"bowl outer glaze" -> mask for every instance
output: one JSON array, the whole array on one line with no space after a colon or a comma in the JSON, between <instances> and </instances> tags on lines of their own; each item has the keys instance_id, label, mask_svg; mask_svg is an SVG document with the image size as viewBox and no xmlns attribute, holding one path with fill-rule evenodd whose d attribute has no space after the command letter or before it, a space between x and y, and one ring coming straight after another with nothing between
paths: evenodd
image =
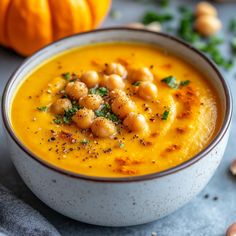
<instances>
[{"instance_id":1,"label":"bowl outer glaze","mask_svg":"<svg viewBox=\"0 0 236 236\"><path fill-rule=\"evenodd\" d=\"M3 119L8 132L7 133L12 160L22 178L27 185L42 201L55 210L71 218L88 223L106 226L124 226L135 225L149 222L160 218L176 210L193 198L198 193L203 189L215 171L221 160L227 143L232 112L232 102L229 90L216 68L200 53L178 40L163 34L150 32L143 30L121 29L114 29L100 30L88 33L73 36L59 41L47 47L35 54L24 63L14 74L5 91L3 101ZM89 177L77 175L60 170L47 164L43 161L36 157L32 158L32 153L20 144L10 129L9 114L9 109L15 91L26 75L38 65L54 55L69 49L80 46L100 42L106 42L110 41L126 41L150 43L166 49L179 56L184 58L200 70L203 71L209 80L214 81L213 85L221 99L222 110L226 117L221 131L213 142L206 149L186 163L166 171L149 175L130 178L116 179Z\"/></svg>"}]
</instances>

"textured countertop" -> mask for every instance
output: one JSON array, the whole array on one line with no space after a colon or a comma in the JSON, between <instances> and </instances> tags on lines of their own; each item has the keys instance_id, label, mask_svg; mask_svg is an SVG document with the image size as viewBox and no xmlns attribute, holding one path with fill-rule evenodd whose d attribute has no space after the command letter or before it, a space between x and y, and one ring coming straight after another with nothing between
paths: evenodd
<instances>
[{"instance_id":1,"label":"textured countertop","mask_svg":"<svg viewBox=\"0 0 236 236\"><path fill-rule=\"evenodd\" d=\"M152 232L157 232L158 236L217 236L224 235L229 224L236 220L236 178L232 177L229 171L229 166L231 162L236 156L236 117L234 113L232 129L229 142L222 162L214 176L205 189L194 199L188 204L171 215L155 222L139 226L120 228L113 228L93 226L72 220L57 213L49 208L33 195L31 191L27 188L17 173L11 162L5 141L3 133L0 131L0 182L14 192L17 196L37 210L55 226L62 235L99 236L105 236L107 235L116 236L120 235L125 236L131 235L144 236L151 236ZM154 9L158 9L158 5L153 1L135 0L137 1L125 0L114 0L113 5L113 9L118 10L122 13L122 17L119 19L108 18L104 26L120 25L126 23L138 21L146 10ZM0 95L10 75L23 60L23 58L6 49L0 48ZM227 26L228 20L235 16L236 3L230 3L226 4L221 4L217 5L220 17ZM233 95L235 101L236 98L236 79L235 77L236 69L229 72L223 72L225 79L229 82ZM178 5L183 4L191 6L198 1L182 0L170 0L171 4L171 11L175 13ZM223 46L222 51L227 56L228 52L227 48ZM229 37L225 31L221 35L226 38Z\"/></svg>"}]
</instances>

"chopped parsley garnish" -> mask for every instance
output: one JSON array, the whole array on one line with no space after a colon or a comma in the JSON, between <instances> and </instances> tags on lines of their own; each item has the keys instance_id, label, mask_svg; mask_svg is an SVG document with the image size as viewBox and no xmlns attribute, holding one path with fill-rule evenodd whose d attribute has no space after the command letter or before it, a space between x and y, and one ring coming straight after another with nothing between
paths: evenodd
<instances>
[{"instance_id":1,"label":"chopped parsley garnish","mask_svg":"<svg viewBox=\"0 0 236 236\"><path fill-rule=\"evenodd\" d=\"M179 37L180 37L186 41L193 44L196 48L207 54L217 65L221 66L226 70L230 69L233 65L233 63L232 59L225 59L222 54L219 48L220 45L224 42L222 39L215 37L205 38L203 37L195 31L193 25L194 25L195 17L193 12L189 9L182 5L179 9L181 16L181 17L177 32ZM235 23L232 21L229 28L231 32L234 32L234 26L236 31L236 20Z\"/></svg>"},{"instance_id":2,"label":"chopped parsley garnish","mask_svg":"<svg viewBox=\"0 0 236 236\"><path fill-rule=\"evenodd\" d=\"M235 54L236 56L236 38L233 38L231 42L231 46L233 54Z\"/></svg>"},{"instance_id":3,"label":"chopped parsley garnish","mask_svg":"<svg viewBox=\"0 0 236 236\"><path fill-rule=\"evenodd\" d=\"M126 145L122 142L119 143L119 148L124 148L125 146Z\"/></svg>"},{"instance_id":4,"label":"chopped parsley garnish","mask_svg":"<svg viewBox=\"0 0 236 236\"><path fill-rule=\"evenodd\" d=\"M160 6L163 7L167 7L169 4L169 0L160 0Z\"/></svg>"},{"instance_id":5,"label":"chopped parsley garnish","mask_svg":"<svg viewBox=\"0 0 236 236\"><path fill-rule=\"evenodd\" d=\"M161 80L161 82L165 83L170 87L176 89L178 88L178 84L175 77L171 76L169 76Z\"/></svg>"},{"instance_id":6,"label":"chopped parsley garnish","mask_svg":"<svg viewBox=\"0 0 236 236\"><path fill-rule=\"evenodd\" d=\"M162 119L161 117L162 120L167 120L169 115L169 111L167 110L166 109L162 115Z\"/></svg>"},{"instance_id":7,"label":"chopped parsley garnish","mask_svg":"<svg viewBox=\"0 0 236 236\"><path fill-rule=\"evenodd\" d=\"M67 73L63 73L62 76L63 78L69 81L71 79L71 75L68 71Z\"/></svg>"},{"instance_id":8,"label":"chopped parsley garnish","mask_svg":"<svg viewBox=\"0 0 236 236\"><path fill-rule=\"evenodd\" d=\"M148 13L147 11L142 20L143 25L144 24L147 25L153 22L157 22L161 23L165 22L170 21L174 18L173 17L172 15L168 13L164 14L159 14L153 11L149 11Z\"/></svg>"},{"instance_id":9,"label":"chopped parsley garnish","mask_svg":"<svg viewBox=\"0 0 236 236\"><path fill-rule=\"evenodd\" d=\"M64 115L56 115L54 120L53 121L54 123L59 124L70 124L72 120L72 116L81 108L74 100L72 103L72 108L64 112Z\"/></svg>"},{"instance_id":10,"label":"chopped parsley garnish","mask_svg":"<svg viewBox=\"0 0 236 236\"><path fill-rule=\"evenodd\" d=\"M133 82L132 85L135 86L139 86L141 82L139 81L135 81L137 82Z\"/></svg>"},{"instance_id":11,"label":"chopped parsley garnish","mask_svg":"<svg viewBox=\"0 0 236 236\"><path fill-rule=\"evenodd\" d=\"M229 31L234 34L236 33L236 19L234 18L235 19L231 19L229 26Z\"/></svg>"},{"instance_id":12,"label":"chopped parsley garnish","mask_svg":"<svg viewBox=\"0 0 236 236\"><path fill-rule=\"evenodd\" d=\"M56 124L63 124L63 117L59 115L54 116L57 118L53 119L53 122Z\"/></svg>"},{"instance_id":13,"label":"chopped parsley garnish","mask_svg":"<svg viewBox=\"0 0 236 236\"><path fill-rule=\"evenodd\" d=\"M179 85L181 86L185 86L189 85L190 81L191 80L184 80L186 81L181 81Z\"/></svg>"},{"instance_id":14,"label":"chopped parsley garnish","mask_svg":"<svg viewBox=\"0 0 236 236\"><path fill-rule=\"evenodd\" d=\"M193 43L199 40L200 37L199 34L194 31L193 27L194 19L195 19L194 15L191 10L183 6L182 5L179 9L180 13L181 13L181 17L178 28L177 32L179 37L180 37L188 42Z\"/></svg>"},{"instance_id":15,"label":"chopped parsley garnish","mask_svg":"<svg viewBox=\"0 0 236 236\"><path fill-rule=\"evenodd\" d=\"M41 111L46 112L48 108L47 106L40 106L42 107L37 107L37 110Z\"/></svg>"},{"instance_id":16,"label":"chopped parsley garnish","mask_svg":"<svg viewBox=\"0 0 236 236\"><path fill-rule=\"evenodd\" d=\"M94 87L95 88L91 88L89 91L90 94L96 94L102 96L102 97L108 95L108 91L107 88L103 87Z\"/></svg>"},{"instance_id":17,"label":"chopped parsley garnish","mask_svg":"<svg viewBox=\"0 0 236 236\"><path fill-rule=\"evenodd\" d=\"M104 117L108 119L117 124L121 123L120 119L113 113L109 104L105 103L105 104L101 106L101 108L95 111L96 116L100 117Z\"/></svg>"},{"instance_id":18,"label":"chopped parsley garnish","mask_svg":"<svg viewBox=\"0 0 236 236\"><path fill-rule=\"evenodd\" d=\"M89 140L83 139L80 143L83 145L88 145L89 144Z\"/></svg>"},{"instance_id":19,"label":"chopped parsley garnish","mask_svg":"<svg viewBox=\"0 0 236 236\"><path fill-rule=\"evenodd\" d=\"M175 77L171 76L169 76L161 80L161 82L166 83L170 88L177 89L181 86L188 86L190 82L190 80L179 81L181 82L179 83L177 82Z\"/></svg>"}]
</instances>

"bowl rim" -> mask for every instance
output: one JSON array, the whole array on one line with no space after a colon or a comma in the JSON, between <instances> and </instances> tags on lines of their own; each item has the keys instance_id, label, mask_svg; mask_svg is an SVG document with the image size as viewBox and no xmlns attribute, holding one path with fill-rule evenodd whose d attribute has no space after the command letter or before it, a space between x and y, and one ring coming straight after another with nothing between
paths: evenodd
<instances>
[{"instance_id":1,"label":"bowl rim","mask_svg":"<svg viewBox=\"0 0 236 236\"><path fill-rule=\"evenodd\" d=\"M184 41L174 36L164 33L159 32L155 32L144 29L137 29L126 27L109 27L107 28L98 29L91 31L83 32L66 37L52 43L44 47L37 51L29 57L24 60L11 75L4 89L2 97L2 113L3 123L7 132L18 147L30 157L34 160L45 167L54 171L61 174L71 177L89 181L100 182L117 183L124 182L145 181L166 176L175 173L184 169L192 165L207 155L219 143L229 129L232 118L232 112L233 106L232 95L229 87L226 81L217 67L214 62L201 52L200 51ZM64 41L70 39L79 37L80 35L95 34L98 32L121 31L122 30L147 33L156 35L164 37L172 40L186 47L203 58L205 62L209 64L218 76L219 78L225 94L226 104L226 110L221 129L208 146L207 146L200 152L188 160L178 165L163 171L142 175L126 177L103 177L91 176L77 173L61 168L50 163L44 160L35 154L24 145L21 140L17 137L10 124L10 120L8 118L7 106L6 102L8 94L12 84L17 77L18 71L25 68L30 60L40 54L49 49L56 44Z\"/></svg>"}]
</instances>

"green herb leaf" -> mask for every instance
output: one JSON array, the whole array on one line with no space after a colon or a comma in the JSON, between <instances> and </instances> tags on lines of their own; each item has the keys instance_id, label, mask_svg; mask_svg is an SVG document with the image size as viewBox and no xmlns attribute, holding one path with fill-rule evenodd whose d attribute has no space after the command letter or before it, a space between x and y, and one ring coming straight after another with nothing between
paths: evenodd
<instances>
[{"instance_id":1,"label":"green herb leaf","mask_svg":"<svg viewBox=\"0 0 236 236\"><path fill-rule=\"evenodd\" d=\"M181 86L185 86L189 85L190 81L191 80L184 80L186 81L181 81L179 85Z\"/></svg>"},{"instance_id":2,"label":"green herb leaf","mask_svg":"<svg viewBox=\"0 0 236 236\"><path fill-rule=\"evenodd\" d=\"M69 81L71 79L71 75L68 71L67 73L63 73L62 76L63 78Z\"/></svg>"},{"instance_id":3,"label":"green herb leaf","mask_svg":"<svg viewBox=\"0 0 236 236\"><path fill-rule=\"evenodd\" d=\"M106 103L102 105L100 109L96 110L95 113L97 117L104 117L108 119L117 124L121 123L121 120L113 113L109 104Z\"/></svg>"},{"instance_id":4,"label":"green herb leaf","mask_svg":"<svg viewBox=\"0 0 236 236\"><path fill-rule=\"evenodd\" d=\"M124 148L125 146L126 145L122 142L119 143L119 148Z\"/></svg>"},{"instance_id":5,"label":"green herb leaf","mask_svg":"<svg viewBox=\"0 0 236 236\"><path fill-rule=\"evenodd\" d=\"M54 123L59 124L70 124L72 120L72 116L76 114L75 113L81 108L77 103L76 101L72 101L72 108L64 112L64 115L56 115L54 120L53 121Z\"/></svg>"},{"instance_id":6,"label":"green herb leaf","mask_svg":"<svg viewBox=\"0 0 236 236\"><path fill-rule=\"evenodd\" d=\"M65 111L63 119L65 123L70 123L71 121L72 116L76 114L75 113L81 108L78 104L73 104L71 109L70 109L66 111Z\"/></svg>"},{"instance_id":7,"label":"green herb leaf","mask_svg":"<svg viewBox=\"0 0 236 236\"><path fill-rule=\"evenodd\" d=\"M233 68L234 64L234 60L233 59L229 59L229 60L224 61L223 65L224 69L229 70L232 68Z\"/></svg>"},{"instance_id":8,"label":"green herb leaf","mask_svg":"<svg viewBox=\"0 0 236 236\"><path fill-rule=\"evenodd\" d=\"M89 91L90 94L96 94L102 96L102 97L108 95L108 91L107 88L103 87L94 87L95 88L91 88Z\"/></svg>"},{"instance_id":9,"label":"green herb leaf","mask_svg":"<svg viewBox=\"0 0 236 236\"><path fill-rule=\"evenodd\" d=\"M41 111L46 112L48 108L47 106L40 106L42 107L37 107L37 110Z\"/></svg>"},{"instance_id":10,"label":"green herb leaf","mask_svg":"<svg viewBox=\"0 0 236 236\"><path fill-rule=\"evenodd\" d=\"M135 81L137 82L133 82L132 85L134 86L138 86L142 83L139 81Z\"/></svg>"},{"instance_id":11,"label":"green herb leaf","mask_svg":"<svg viewBox=\"0 0 236 236\"><path fill-rule=\"evenodd\" d=\"M89 140L84 139L84 141L83 139L80 143L83 145L88 145L89 144Z\"/></svg>"},{"instance_id":12,"label":"green herb leaf","mask_svg":"<svg viewBox=\"0 0 236 236\"><path fill-rule=\"evenodd\" d=\"M58 115L57 114L55 119L53 119L53 122L56 124L62 124L63 123L63 119L62 116Z\"/></svg>"},{"instance_id":13,"label":"green herb leaf","mask_svg":"<svg viewBox=\"0 0 236 236\"><path fill-rule=\"evenodd\" d=\"M231 19L229 26L229 31L234 34L236 33L236 19L234 18L235 19Z\"/></svg>"},{"instance_id":14,"label":"green herb leaf","mask_svg":"<svg viewBox=\"0 0 236 236\"><path fill-rule=\"evenodd\" d=\"M169 115L169 111L167 110L166 109L162 115L162 120L167 120Z\"/></svg>"},{"instance_id":15,"label":"green herb leaf","mask_svg":"<svg viewBox=\"0 0 236 236\"><path fill-rule=\"evenodd\" d=\"M195 18L193 12L184 6L180 6L179 10L181 14L181 18L179 22L178 31L177 29L178 36L185 40L186 41L192 43L196 42L200 39L200 35L194 31L193 26L193 25Z\"/></svg>"},{"instance_id":16,"label":"green herb leaf","mask_svg":"<svg viewBox=\"0 0 236 236\"><path fill-rule=\"evenodd\" d=\"M233 54L236 54L236 37L232 39L231 42L231 46Z\"/></svg>"},{"instance_id":17,"label":"green herb leaf","mask_svg":"<svg viewBox=\"0 0 236 236\"><path fill-rule=\"evenodd\" d=\"M173 17L172 15L168 13L164 14L159 14L153 11L150 11L146 13L143 18L142 21L143 24L147 25L153 22L158 22L162 23L165 22L170 21L174 18Z\"/></svg>"},{"instance_id":18,"label":"green herb leaf","mask_svg":"<svg viewBox=\"0 0 236 236\"><path fill-rule=\"evenodd\" d=\"M176 82L176 78L172 76L169 76L161 80L161 82L165 83L170 87L176 89L178 88L178 83Z\"/></svg>"},{"instance_id":19,"label":"green herb leaf","mask_svg":"<svg viewBox=\"0 0 236 236\"><path fill-rule=\"evenodd\" d=\"M163 7L167 7L169 4L169 0L160 0L160 6Z\"/></svg>"}]
</instances>

